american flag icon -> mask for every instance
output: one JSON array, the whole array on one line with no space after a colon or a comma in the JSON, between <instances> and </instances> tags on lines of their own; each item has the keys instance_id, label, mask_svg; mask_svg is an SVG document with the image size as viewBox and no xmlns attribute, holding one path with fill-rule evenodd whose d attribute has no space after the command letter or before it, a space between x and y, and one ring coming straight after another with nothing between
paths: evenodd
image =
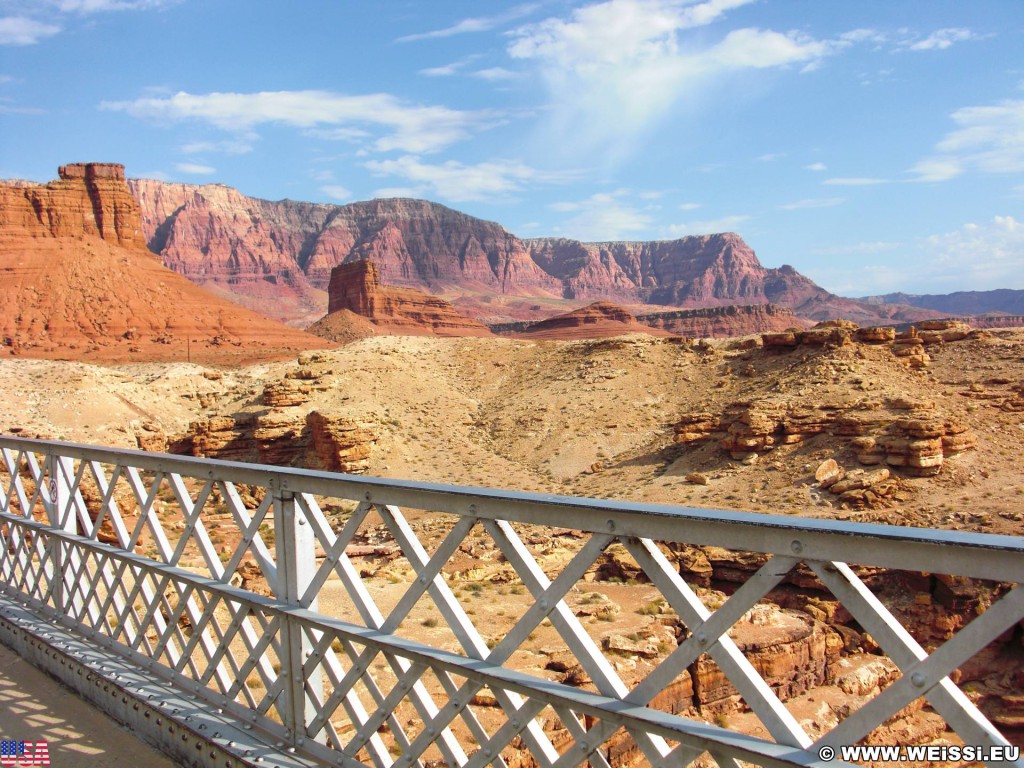
<instances>
[{"instance_id":1,"label":"american flag icon","mask_svg":"<svg viewBox=\"0 0 1024 768\"><path fill-rule=\"evenodd\" d=\"M33 766L51 766L48 750L48 742L44 740L33 741L17 740L0 740L0 766L6 767Z\"/></svg>"}]
</instances>

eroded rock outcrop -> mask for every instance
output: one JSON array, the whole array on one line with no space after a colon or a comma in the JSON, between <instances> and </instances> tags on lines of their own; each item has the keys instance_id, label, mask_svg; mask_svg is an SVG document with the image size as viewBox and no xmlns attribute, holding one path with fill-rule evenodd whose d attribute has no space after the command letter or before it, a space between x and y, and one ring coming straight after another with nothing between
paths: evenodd
<instances>
[{"instance_id":1,"label":"eroded rock outcrop","mask_svg":"<svg viewBox=\"0 0 1024 768\"><path fill-rule=\"evenodd\" d=\"M705 412L684 415L674 426L676 445L692 445L707 439L717 439L720 449L736 460L747 460L780 446L797 444L823 433L847 440L861 464L897 467L910 476L937 475L945 459L975 447L976 438L960 420L942 415L931 401L909 403L898 400L865 399L845 404L804 405L787 399L766 399L733 402L717 415ZM852 486L846 490L862 490L865 486Z\"/></svg>"},{"instance_id":2,"label":"eroded rock outcrop","mask_svg":"<svg viewBox=\"0 0 1024 768\"><path fill-rule=\"evenodd\" d=\"M293 372L290 377L268 384L259 398L247 409L230 416L218 416L191 423L187 434L172 447L175 452L204 457L352 473L364 473L368 468L373 446L377 440L376 423L318 409L309 403L312 397L337 385L332 369L317 365L319 358L314 354L304 366Z\"/></svg>"},{"instance_id":3,"label":"eroded rock outcrop","mask_svg":"<svg viewBox=\"0 0 1024 768\"><path fill-rule=\"evenodd\" d=\"M413 289L382 286L378 268L372 261L358 261L340 265L333 270L328 291L329 296L328 317L338 312L347 312L364 318L378 328L388 333L403 335L475 336L491 336L487 327L456 312L449 303L438 297L428 295ZM322 324L315 324L309 328L315 334L321 329Z\"/></svg>"}]
</instances>

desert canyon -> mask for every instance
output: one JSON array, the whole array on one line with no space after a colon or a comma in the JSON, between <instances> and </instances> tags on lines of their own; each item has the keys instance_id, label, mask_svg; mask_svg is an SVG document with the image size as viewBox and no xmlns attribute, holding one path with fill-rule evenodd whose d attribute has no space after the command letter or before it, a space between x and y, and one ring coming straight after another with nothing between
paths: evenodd
<instances>
[{"instance_id":1,"label":"desert canyon","mask_svg":"<svg viewBox=\"0 0 1024 768\"><path fill-rule=\"evenodd\" d=\"M250 198L228 187L128 179L117 164L74 164L48 184L11 181L0 186L0 433L433 482L1018 536L1024 532L1024 329L1013 327L1018 290L993 315L979 297L935 300L903 295L854 299L833 295L790 267L765 268L740 236L722 232L661 242L582 243L563 239L520 239L498 226L423 200L387 199L340 206ZM810 573L794 573L736 633L736 640L802 720L826 728L837 715L893 682L897 670ZM678 641L680 628L664 607L650 606L649 584L621 548L611 547L587 580L592 591L573 608L600 618L600 642L621 656L623 676L646 669ZM878 573L869 581L926 647L949 638L1006 586L930 575ZM1024 738L1024 627L1016 627L960 671L960 683L1016 744ZM684 576L711 602L731 593L763 562L745 553L693 546L670 554ZM712 662L702 659L672 695L671 710L744 728L745 708ZM948 737L940 718L916 703L872 738L925 744ZM503 570L483 541L476 550L460 552L467 580L500 589ZM565 648L545 647L539 674L584 687L590 682ZM366 547L365 570L386 580L393 566L387 547ZM562 532L547 543L551 568L570 559L577 541Z\"/></svg>"}]
</instances>

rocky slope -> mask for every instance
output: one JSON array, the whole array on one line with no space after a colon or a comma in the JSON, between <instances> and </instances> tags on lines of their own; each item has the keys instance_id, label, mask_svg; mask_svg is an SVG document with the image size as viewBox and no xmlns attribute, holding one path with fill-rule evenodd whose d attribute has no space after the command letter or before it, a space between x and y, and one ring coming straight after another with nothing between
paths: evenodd
<instances>
[{"instance_id":1,"label":"rocky slope","mask_svg":"<svg viewBox=\"0 0 1024 768\"><path fill-rule=\"evenodd\" d=\"M356 261L339 265L332 270L329 291L328 316L309 327L310 332L333 339L340 324L354 330L352 317L356 316L372 324L378 332L403 335L470 336L490 336L491 332L481 323L461 316L443 299L413 289L382 286L376 263L369 261Z\"/></svg>"},{"instance_id":2,"label":"rocky slope","mask_svg":"<svg viewBox=\"0 0 1024 768\"><path fill-rule=\"evenodd\" d=\"M489 322L542 318L546 312L527 310L533 299L572 301L546 314L572 309L581 301L608 300L618 303L691 307L775 303L792 308L799 315L818 320L841 315L862 322L935 316L933 311L878 307L834 296L788 266L766 269L742 239L730 233L683 238L671 241L588 243L562 239L521 240L499 226L426 201L403 199L376 200L340 206L253 199L222 185L194 186L133 179L130 187L142 206L147 242L168 267L246 306L259 307L293 324L304 325L323 315L330 271L343 262L373 259L385 285L413 288L443 297L479 297L463 303ZM504 306L488 301L501 296Z\"/></svg>"},{"instance_id":3,"label":"rocky slope","mask_svg":"<svg viewBox=\"0 0 1024 768\"><path fill-rule=\"evenodd\" d=\"M61 166L59 180L45 185L0 185L0 314L0 351L4 354L98 360L195 360L239 362L293 355L298 351L330 344L214 297L162 265L146 248L138 205L127 187L122 165L90 163Z\"/></svg>"}]
</instances>

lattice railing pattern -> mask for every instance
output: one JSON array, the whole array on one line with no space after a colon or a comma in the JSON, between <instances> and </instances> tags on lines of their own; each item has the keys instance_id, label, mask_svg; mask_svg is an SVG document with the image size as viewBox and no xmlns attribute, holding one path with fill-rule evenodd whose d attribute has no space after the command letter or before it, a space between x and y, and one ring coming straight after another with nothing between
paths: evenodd
<instances>
[{"instance_id":1,"label":"lattice railing pattern","mask_svg":"<svg viewBox=\"0 0 1024 768\"><path fill-rule=\"evenodd\" d=\"M48 616L326 764L390 766L548 766L813 765L823 745L855 744L915 703L923 700L966 745L1010 744L954 681L956 670L1024 618L1024 543L1019 539L510 493L363 478L0 437L0 589ZM792 710L792 697L762 675L735 633L780 587L800 574L834 595L897 669L892 682L829 726ZM865 567L950 574L997 581L992 604L940 646L924 649L862 577ZM746 581L728 597L689 582L672 552L687 543L763 554ZM619 627L653 594L661 617L674 634L641 660L605 642L602 610L625 606ZM711 663L727 678L743 723L678 703L696 665ZM612 549L635 570L633 581L593 591ZM575 682L550 674L551 645L570 653Z\"/></svg>"}]
</instances>

